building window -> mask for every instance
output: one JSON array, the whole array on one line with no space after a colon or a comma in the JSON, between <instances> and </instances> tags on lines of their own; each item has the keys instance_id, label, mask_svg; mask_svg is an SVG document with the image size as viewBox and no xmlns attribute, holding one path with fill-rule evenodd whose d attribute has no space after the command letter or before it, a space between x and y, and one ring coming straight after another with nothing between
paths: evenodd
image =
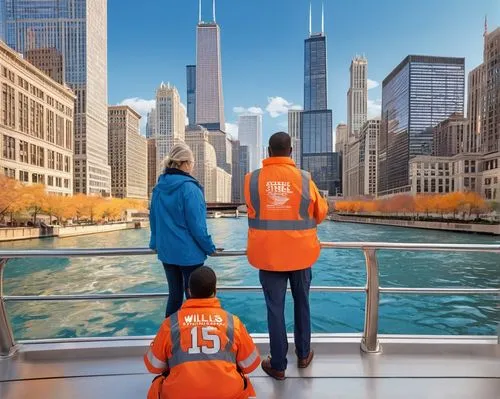
<instances>
[{"instance_id":1,"label":"building window","mask_svg":"<svg viewBox=\"0 0 500 399\"><path fill-rule=\"evenodd\" d=\"M48 186L53 186L54 184L54 177L52 176L48 176L47 178L47 182Z\"/></svg>"},{"instance_id":2,"label":"building window","mask_svg":"<svg viewBox=\"0 0 500 399\"><path fill-rule=\"evenodd\" d=\"M29 146L27 142L20 140L19 143L19 157L20 162L27 163L29 163L28 153L29 149Z\"/></svg>"},{"instance_id":3,"label":"building window","mask_svg":"<svg viewBox=\"0 0 500 399\"><path fill-rule=\"evenodd\" d=\"M54 112L50 110L47 109L47 141L51 143L54 143Z\"/></svg>"},{"instance_id":4,"label":"building window","mask_svg":"<svg viewBox=\"0 0 500 399\"><path fill-rule=\"evenodd\" d=\"M4 83L2 86L2 104L3 102L2 109L2 121L5 126L10 127L15 127L15 89L12 87Z\"/></svg>"},{"instance_id":5,"label":"building window","mask_svg":"<svg viewBox=\"0 0 500 399\"><path fill-rule=\"evenodd\" d=\"M4 167L3 172L4 170L4 175L7 177L15 179L15 174L16 176L15 169Z\"/></svg>"},{"instance_id":6,"label":"building window","mask_svg":"<svg viewBox=\"0 0 500 399\"><path fill-rule=\"evenodd\" d=\"M25 94L19 93L19 128L22 132L27 133L28 133L28 120L29 122L28 115L29 109L28 102L28 98Z\"/></svg>"},{"instance_id":7,"label":"building window","mask_svg":"<svg viewBox=\"0 0 500 399\"><path fill-rule=\"evenodd\" d=\"M60 177L56 177L56 187L62 187L62 178Z\"/></svg>"},{"instance_id":8,"label":"building window","mask_svg":"<svg viewBox=\"0 0 500 399\"><path fill-rule=\"evenodd\" d=\"M64 118L58 115L56 115L56 144L61 147L64 146Z\"/></svg>"},{"instance_id":9,"label":"building window","mask_svg":"<svg viewBox=\"0 0 500 399\"><path fill-rule=\"evenodd\" d=\"M64 170L63 169L63 155L59 153L57 153L56 164L56 169L60 171Z\"/></svg>"},{"instance_id":10,"label":"building window","mask_svg":"<svg viewBox=\"0 0 500 399\"><path fill-rule=\"evenodd\" d=\"M71 121L70 120L66 120L65 143L65 147L68 149L72 149L73 145L73 125Z\"/></svg>"},{"instance_id":11,"label":"building window","mask_svg":"<svg viewBox=\"0 0 500 399\"><path fill-rule=\"evenodd\" d=\"M3 158L7 159L14 160L16 159L15 150L15 139L12 137L5 135L3 137Z\"/></svg>"},{"instance_id":12,"label":"building window","mask_svg":"<svg viewBox=\"0 0 500 399\"><path fill-rule=\"evenodd\" d=\"M64 171L69 173L70 171L71 173L70 162L70 158L69 156L65 156L64 159Z\"/></svg>"},{"instance_id":13,"label":"building window","mask_svg":"<svg viewBox=\"0 0 500 399\"><path fill-rule=\"evenodd\" d=\"M64 179L64 186L65 188L69 188L69 179Z\"/></svg>"},{"instance_id":14,"label":"building window","mask_svg":"<svg viewBox=\"0 0 500 399\"><path fill-rule=\"evenodd\" d=\"M55 167L55 152L51 150L47 150L47 156L48 162L47 167L50 169L54 169Z\"/></svg>"},{"instance_id":15,"label":"building window","mask_svg":"<svg viewBox=\"0 0 500 399\"><path fill-rule=\"evenodd\" d=\"M22 182L29 182L29 173L26 171L21 171L20 169L19 174L19 180Z\"/></svg>"},{"instance_id":16,"label":"building window","mask_svg":"<svg viewBox=\"0 0 500 399\"><path fill-rule=\"evenodd\" d=\"M45 182L45 176L41 174L33 173L32 176L32 183L39 184L44 184Z\"/></svg>"}]
</instances>

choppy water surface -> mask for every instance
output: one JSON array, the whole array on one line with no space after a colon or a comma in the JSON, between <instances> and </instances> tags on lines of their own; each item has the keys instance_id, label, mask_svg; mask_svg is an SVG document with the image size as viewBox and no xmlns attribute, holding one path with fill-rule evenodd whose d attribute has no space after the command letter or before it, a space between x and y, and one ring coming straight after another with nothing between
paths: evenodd
<instances>
[{"instance_id":1,"label":"choppy water surface","mask_svg":"<svg viewBox=\"0 0 500 399\"><path fill-rule=\"evenodd\" d=\"M5 271L5 288L8 295L39 295L168 291L162 265L152 256L133 257L53 259L18 259L9 261ZM121 300L119 301L9 303L8 307L16 337L20 339L58 337L154 334L162 320L165 300ZM380 326L381 333L422 334L494 334L500 319L499 299L492 296L447 296L381 295ZM381 274L381 285L389 287L475 287L494 288L500 286L500 258L498 254L476 253L442 253L382 251L378 254ZM494 237L356 224L342 224L327 222L320 226L319 233L322 241L369 241L498 244L500 240ZM313 332L358 332L362 330L364 315L364 295L353 293L312 293L311 298ZM313 270L313 285L363 286L365 281L365 265L361 250L324 250ZM79 247L86 248L147 246L149 230L129 230L82 237L26 241L0 244L0 248L48 248ZM230 311L240 316L251 332L266 332L266 315L263 295L259 294L221 294L223 305ZM220 285L258 285L257 271L248 265L245 258L209 259L208 264L216 269ZM246 245L246 219L209 219L209 228L218 246L228 249L243 249ZM288 297L287 310L288 329L293 332L293 308Z\"/></svg>"}]
</instances>

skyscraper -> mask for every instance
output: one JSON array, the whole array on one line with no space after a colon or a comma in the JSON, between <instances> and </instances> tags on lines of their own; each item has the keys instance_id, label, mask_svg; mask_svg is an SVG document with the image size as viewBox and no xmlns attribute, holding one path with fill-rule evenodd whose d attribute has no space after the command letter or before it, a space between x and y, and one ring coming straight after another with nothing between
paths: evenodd
<instances>
[{"instance_id":1,"label":"skyscraper","mask_svg":"<svg viewBox=\"0 0 500 399\"><path fill-rule=\"evenodd\" d=\"M249 151L248 146L242 146L239 140L233 140L232 144L233 148L232 154L233 156L232 161L232 203L245 203L244 194L244 178L246 174L250 171L250 162Z\"/></svg>"},{"instance_id":2,"label":"skyscraper","mask_svg":"<svg viewBox=\"0 0 500 399\"><path fill-rule=\"evenodd\" d=\"M215 13L215 0L213 0L213 18L211 22L206 22L202 21L201 2L200 0L199 21L197 28L197 51L196 74L196 97L195 101L196 105L196 124L204 126L210 130L225 130L224 107L222 84L221 57L220 38L220 28L216 22Z\"/></svg>"},{"instance_id":3,"label":"skyscraper","mask_svg":"<svg viewBox=\"0 0 500 399\"><path fill-rule=\"evenodd\" d=\"M110 168L108 164L107 59L107 0L84 0L62 1L58 0L28 1L3 0L2 25L0 32L5 35L4 39L6 43L20 53L37 48L54 48L63 55L65 82L71 87L77 96L75 111L74 184L74 191L89 194L98 194L106 196L110 194Z\"/></svg>"},{"instance_id":4,"label":"skyscraper","mask_svg":"<svg viewBox=\"0 0 500 399\"><path fill-rule=\"evenodd\" d=\"M157 153L156 138L152 137L147 139L147 148L148 166L147 170L148 176L148 197L151 198L153 188L156 184L158 175L159 174L157 171L159 166L157 159Z\"/></svg>"},{"instance_id":5,"label":"skyscraper","mask_svg":"<svg viewBox=\"0 0 500 399\"><path fill-rule=\"evenodd\" d=\"M42 48L38 49L27 50L24 55L27 60L54 80L60 84L64 84L64 62L62 54L55 48Z\"/></svg>"},{"instance_id":6,"label":"skyscraper","mask_svg":"<svg viewBox=\"0 0 500 399\"><path fill-rule=\"evenodd\" d=\"M196 125L187 127L185 138L186 144L192 149L195 159L195 164L193 172L193 176L200 182L204 190L205 198L207 202L216 202L216 188L217 182L214 178L214 169L217 168L216 155L215 150L208 140L208 131L204 128Z\"/></svg>"},{"instance_id":7,"label":"skyscraper","mask_svg":"<svg viewBox=\"0 0 500 399\"><path fill-rule=\"evenodd\" d=\"M482 123L485 116L486 99L485 95L486 83L485 65L481 64L468 73L468 96L467 107L468 105L467 117L469 121L469 127L472 140L469 144L472 152L481 152L481 144Z\"/></svg>"},{"instance_id":8,"label":"skyscraper","mask_svg":"<svg viewBox=\"0 0 500 399\"><path fill-rule=\"evenodd\" d=\"M109 120L108 126L109 130L109 155L111 170L111 176L112 196L120 198L148 199L148 163L147 159L148 151L146 138L140 134L140 128L139 124L141 116L131 108L127 106L110 106L108 110Z\"/></svg>"},{"instance_id":9,"label":"skyscraper","mask_svg":"<svg viewBox=\"0 0 500 399\"><path fill-rule=\"evenodd\" d=\"M196 124L196 65L186 65L186 76L187 98L187 114L190 127L191 126Z\"/></svg>"},{"instance_id":10,"label":"skyscraper","mask_svg":"<svg viewBox=\"0 0 500 399\"><path fill-rule=\"evenodd\" d=\"M262 115L252 114L239 115L238 134L241 145L247 146L250 153L250 171L252 171L261 168L262 158L261 160L262 137Z\"/></svg>"},{"instance_id":11,"label":"skyscraper","mask_svg":"<svg viewBox=\"0 0 500 399\"><path fill-rule=\"evenodd\" d=\"M166 85L162 82L156 93L156 129L157 161L160 162L167 156L171 148L176 144L184 141L185 135L185 111L181 104L180 97L177 88L169 83Z\"/></svg>"},{"instance_id":12,"label":"skyscraper","mask_svg":"<svg viewBox=\"0 0 500 399\"><path fill-rule=\"evenodd\" d=\"M410 187L409 183L409 160L418 155L430 155L432 148L433 127L454 113L463 113L464 107L464 93L465 85L464 58L408 55L384 80L382 86L382 110L381 131L379 141L378 195L386 195L408 191Z\"/></svg>"},{"instance_id":13,"label":"skyscraper","mask_svg":"<svg viewBox=\"0 0 500 399\"><path fill-rule=\"evenodd\" d=\"M361 130L360 139L360 178L362 182L363 191L360 194L367 196L377 196L377 178L378 174L377 170L378 162L378 138L380 131L380 120L375 120L371 119L366 121Z\"/></svg>"},{"instance_id":14,"label":"skyscraper","mask_svg":"<svg viewBox=\"0 0 500 399\"><path fill-rule=\"evenodd\" d=\"M288 132L291 137L292 145L292 158L296 164L298 168L301 168L301 151L300 138L301 120L302 110L288 110Z\"/></svg>"},{"instance_id":15,"label":"skyscraper","mask_svg":"<svg viewBox=\"0 0 500 399\"><path fill-rule=\"evenodd\" d=\"M358 138L362 127L367 119L367 103L368 99L367 80L367 60L363 57L356 57L351 61L350 72L350 85L347 96L348 124L348 133L349 137L355 136L354 137Z\"/></svg>"},{"instance_id":16,"label":"skyscraper","mask_svg":"<svg viewBox=\"0 0 500 399\"><path fill-rule=\"evenodd\" d=\"M485 104L485 110L484 119L482 125L482 150L486 153L500 152L500 75L499 71L500 59L500 27L491 32L487 32L487 27L486 25L484 40L484 67L485 81L486 85L484 90Z\"/></svg>"},{"instance_id":17,"label":"skyscraper","mask_svg":"<svg viewBox=\"0 0 500 399\"><path fill-rule=\"evenodd\" d=\"M217 166L216 154L216 150L209 140L212 133L202 126L190 126L186 131L185 141L192 150L196 161L193 174L204 188L205 198L207 202L231 202L231 175L221 168Z\"/></svg>"},{"instance_id":18,"label":"skyscraper","mask_svg":"<svg viewBox=\"0 0 500 399\"><path fill-rule=\"evenodd\" d=\"M312 33L311 14L310 9L310 17L309 38L305 40L304 77L304 109L301 120L301 167L310 172L319 189L325 191L332 195L336 195L340 190L340 177L339 156L333 152L332 110L327 109L327 65L326 37L324 33L324 15L322 11L322 28L321 33Z\"/></svg>"},{"instance_id":19,"label":"skyscraper","mask_svg":"<svg viewBox=\"0 0 500 399\"><path fill-rule=\"evenodd\" d=\"M146 138L154 138L156 135L156 108L154 108L147 114L146 133Z\"/></svg>"}]
</instances>

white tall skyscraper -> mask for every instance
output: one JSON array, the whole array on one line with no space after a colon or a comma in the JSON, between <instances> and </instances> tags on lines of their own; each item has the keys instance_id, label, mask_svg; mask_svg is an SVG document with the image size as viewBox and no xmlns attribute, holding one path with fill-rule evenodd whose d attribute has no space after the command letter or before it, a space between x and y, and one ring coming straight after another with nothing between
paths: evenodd
<instances>
[{"instance_id":1,"label":"white tall skyscraper","mask_svg":"<svg viewBox=\"0 0 500 399\"><path fill-rule=\"evenodd\" d=\"M252 171L261 168L261 164L262 160L261 156L262 140L262 115L253 114L239 115L239 122L238 135L241 145L248 146L250 154L250 171Z\"/></svg>"},{"instance_id":2,"label":"white tall skyscraper","mask_svg":"<svg viewBox=\"0 0 500 399\"><path fill-rule=\"evenodd\" d=\"M350 72L350 87L347 94L348 116L348 136L350 140L353 136L358 137L362 127L367 119L367 104L368 100L367 79L367 60L363 57L356 57L351 61Z\"/></svg>"},{"instance_id":3,"label":"white tall skyscraper","mask_svg":"<svg viewBox=\"0 0 500 399\"><path fill-rule=\"evenodd\" d=\"M204 187L205 200L208 202L231 202L231 175L221 168L217 166L216 150L209 140L210 136L210 132L206 129L200 126L189 126L186 131L185 140L193 152L196 161L194 166L193 175L200 183Z\"/></svg>"},{"instance_id":4,"label":"white tall skyscraper","mask_svg":"<svg viewBox=\"0 0 500 399\"><path fill-rule=\"evenodd\" d=\"M160 164L168 154L173 145L184 141L185 135L185 126L186 112L180 101L180 97L176 87L162 82L156 93L156 130L157 160ZM158 173L162 172L159 167Z\"/></svg>"},{"instance_id":5,"label":"white tall skyscraper","mask_svg":"<svg viewBox=\"0 0 500 399\"><path fill-rule=\"evenodd\" d=\"M301 124L301 120L302 110L288 110L288 132L291 137L292 145L292 158L296 164L299 169L301 166L301 155L300 138Z\"/></svg>"},{"instance_id":6,"label":"white tall skyscraper","mask_svg":"<svg viewBox=\"0 0 500 399\"><path fill-rule=\"evenodd\" d=\"M221 55L220 40L220 29L216 22L215 13L215 0L213 0L213 18L212 22L206 22L202 21L201 4L200 0L199 22L197 28L197 51L196 74L196 124L205 126L208 130L225 130L224 107L222 84Z\"/></svg>"},{"instance_id":7,"label":"white tall skyscraper","mask_svg":"<svg viewBox=\"0 0 500 399\"><path fill-rule=\"evenodd\" d=\"M8 45L20 53L25 54L27 50L54 48L63 55L64 62L64 80L73 90L77 97L75 108L74 185L75 192L108 196L111 190L111 175L108 160L107 55L107 0L75 0L69 1L46 0L42 1L18 1L0 2L3 7L0 34L5 34L3 38ZM56 130L62 128L56 121Z\"/></svg>"}]
</instances>

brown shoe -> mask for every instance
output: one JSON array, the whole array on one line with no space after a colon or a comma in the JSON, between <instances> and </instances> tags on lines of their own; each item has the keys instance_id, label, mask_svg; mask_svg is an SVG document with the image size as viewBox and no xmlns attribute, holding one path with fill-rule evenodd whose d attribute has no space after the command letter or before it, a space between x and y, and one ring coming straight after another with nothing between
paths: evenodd
<instances>
[{"instance_id":1,"label":"brown shoe","mask_svg":"<svg viewBox=\"0 0 500 399\"><path fill-rule=\"evenodd\" d=\"M306 368L309 366L313 359L314 355L314 351L312 350L311 350L308 356L304 358L298 358L298 368Z\"/></svg>"},{"instance_id":2,"label":"brown shoe","mask_svg":"<svg viewBox=\"0 0 500 399\"><path fill-rule=\"evenodd\" d=\"M285 379L285 371L280 371L273 368L272 369L271 363L271 359L272 358L268 357L266 359L262 360L261 366L264 372L273 378L280 381Z\"/></svg>"}]
</instances>

